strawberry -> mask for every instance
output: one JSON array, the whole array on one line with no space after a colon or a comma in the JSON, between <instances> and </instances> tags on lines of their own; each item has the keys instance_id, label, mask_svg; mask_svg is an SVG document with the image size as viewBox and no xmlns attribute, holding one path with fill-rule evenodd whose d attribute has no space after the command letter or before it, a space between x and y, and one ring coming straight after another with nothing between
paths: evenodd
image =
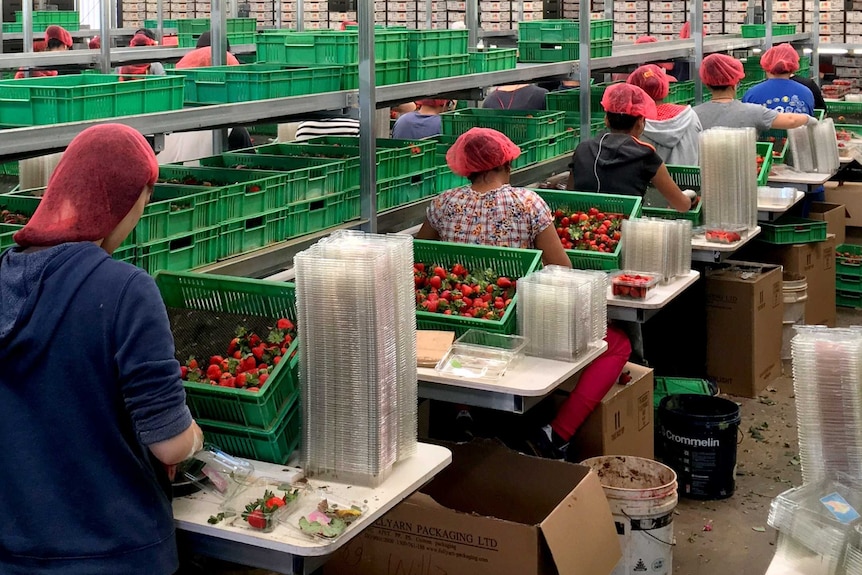
<instances>
[{"instance_id":1,"label":"strawberry","mask_svg":"<svg viewBox=\"0 0 862 575\"><path fill-rule=\"evenodd\" d=\"M267 373L264 373L259 376L259 385L262 387L265 383L267 380L269 376Z\"/></svg>"},{"instance_id":2,"label":"strawberry","mask_svg":"<svg viewBox=\"0 0 862 575\"><path fill-rule=\"evenodd\" d=\"M185 366L181 366L181 379L186 379L188 375L189 369L189 368Z\"/></svg>"},{"instance_id":3,"label":"strawberry","mask_svg":"<svg viewBox=\"0 0 862 575\"><path fill-rule=\"evenodd\" d=\"M291 330L295 328L294 324L288 318L283 318L278 320L276 327L280 330L285 331Z\"/></svg>"},{"instance_id":4,"label":"strawberry","mask_svg":"<svg viewBox=\"0 0 862 575\"><path fill-rule=\"evenodd\" d=\"M276 365L280 363L281 357L279 356L277 356L273 358L273 364L275 364Z\"/></svg>"},{"instance_id":5,"label":"strawberry","mask_svg":"<svg viewBox=\"0 0 862 575\"><path fill-rule=\"evenodd\" d=\"M247 391L254 392L259 392L259 390L260 388L256 386L252 386L247 388Z\"/></svg>"},{"instance_id":6,"label":"strawberry","mask_svg":"<svg viewBox=\"0 0 862 575\"><path fill-rule=\"evenodd\" d=\"M276 496L273 496L266 500L265 505L266 508L277 508L281 507L285 505L284 499Z\"/></svg>"},{"instance_id":7,"label":"strawberry","mask_svg":"<svg viewBox=\"0 0 862 575\"><path fill-rule=\"evenodd\" d=\"M210 379L216 380L221 377L222 373L221 367L218 365L210 365L207 369L206 375Z\"/></svg>"},{"instance_id":8,"label":"strawberry","mask_svg":"<svg viewBox=\"0 0 862 575\"><path fill-rule=\"evenodd\" d=\"M212 356L210 360L210 365L220 365L223 363L224 359L222 356Z\"/></svg>"},{"instance_id":9,"label":"strawberry","mask_svg":"<svg viewBox=\"0 0 862 575\"><path fill-rule=\"evenodd\" d=\"M503 289L506 289L512 286L512 282L509 278L505 277L501 277L497 279L497 286Z\"/></svg>"},{"instance_id":10,"label":"strawberry","mask_svg":"<svg viewBox=\"0 0 862 575\"><path fill-rule=\"evenodd\" d=\"M257 529L266 529L268 522L262 510L256 509L247 515L246 519L250 526Z\"/></svg>"},{"instance_id":11,"label":"strawberry","mask_svg":"<svg viewBox=\"0 0 862 575\"><path fill-rule=\"evenodd\" d=\"M188 368L191 370L196 370L198 367L198 363L196 359L192 358L191 357L187 363Z\"/></svg>"}]
</instances>

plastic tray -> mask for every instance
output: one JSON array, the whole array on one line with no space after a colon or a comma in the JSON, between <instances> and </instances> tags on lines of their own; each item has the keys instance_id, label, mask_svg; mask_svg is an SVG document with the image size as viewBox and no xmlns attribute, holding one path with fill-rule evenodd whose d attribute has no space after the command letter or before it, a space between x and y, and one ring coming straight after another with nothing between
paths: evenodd
<instances>
[{"instance_id":1,"label":"plastic tray","mask_svg":"<svg viewBox=\"0 0 862 575\"><path fill-rule=\"evenodd\" d=\"M178 29L178 19L162 19L162 28L169 28ZM158 21L154 19L152 20L144 20L143 27L147 29L151 29L154 30L158 28Z\"/></svg>"},{"instance_id":2,"label":"plastic tray","mask_svg":"<svg viewBox=\"0 0 862 575\"><path fill-rule=\"evenodd\" d=\"M295 65L340 65L345 66L358 64L358 32L350 30L346 31L327 31L308 32L278 31L258 34L256 38L258 59L262 62L271 62ZM408 42L409 32L405 29L376 29L374 37L375 47L375 60L377 64L394 60L407 62L408 54Z\"/></svg>"},{"instance_id":3,"label":"plastic tray","mask_svg":"<svg viewBox=\"0 0 862 575\"><path fill-rule=\"evenodd\" d=\"M517 68L517 49L513 48L499 48L478 50L472 47L469 51L469 60L468 69L470 74L490 72Z\"/></svg>"},{"instance_id":4,"label":"plastic tray","mask_svg":"<svg viewBox=\"0 0 862 575\"><path fill-rule=\"evenodd\" d=\"M247 32L227 33L227 39L232 48L236 46L255 44L255 32ZM178 41L176 46L181 47L195 48L201 33L178 33L177 36Z\"/></svg>"},{"instance_id":5,"label":"plastic tray","mask_svg":"<svg viewBox=\"0 0 862 575\"><path fill-rule=\"evenodd\" d=\"M469 31L465 30L453 30L442 29L438 30L409 30L407 49L408 49L407 58L412 61L416 61L426 58L438 58L447 56L462 55L467 54L468 38Z\"/></svg>"},{"instance_id":6,"label":"plastic tray","mask_svg":"<svg viewBox=\"0 0 862 575\"><path fill-rule=\"evenodd\" d=\"M789 216L783 216L773 222L760 222L761 232L757 239L763 242L782 245L825 241L827 233L827 222Z\"/></svg>"},{"instance_id":7,"label":"plastic tray","mask_svg":"<svg viewBox=\"0 0 862 575\"><path fill-rule=\"evenodd\" d=\"M744 237L747 230L746 226L730 225L724 226L715 226L703 230L705 241L712 243L726 244L730 244L738 242Z\"/></svg>"},{"instance_id":8,"label":"plastic tray","mask_svg":"<svg viewBox=\"0 0 862 575\"><path fill-rule=\"evenodd\" d=\"M518 22L518 32L519 42L529 41L536 42L579 42L580 36L580 22L576 20L552 20L525 21ZM613 40L613 20L609 19L590 20L590 41Z\"/></svg>"},{"instance_id":9,"label":"plastic tray","mask_svg":"<svg viewBox=\"0 0 862 575\"><path fill-rule=\"evenodd\" d=\"M204 311L254 315L272 319L285 318L296 321L295 289L294 284L201 274L160 272L154 277L166 306ZM282 412L298 394L298 354L294 355L298 345L295 339L285 354L291 360L280 362L259 392L254 392L194 382L184 382L188 404L193 416L202 424L229 423L246 428L270 429L281 421ZM242 452L231 450L228 445L208 436L207 440L236 455L261 459L254 456L263 452L249 447ZM282 443L279 453L283 453L288 445ZM237 430L227 427L225 434ZM261 441L261 436L254 436L255 441Z\"/></svg>"},{"instance_id":10,"label":"plastic tray","mask_svg":"<svg viewBox=\"0 0 862 575\"><path fill-rule=\"evenodd\" d=\"M367 505L358 501L349 501L333 495L324 488L306 490L289 513L283 516L279 521L295 531L315 540L324 541L331 541L336 540L352 529L350 523L368 512ZM307 517L317 511L320 504L325 499L331 508L342 509L353 509L359 513L355 518L347 522L346 529L336 536L330 538L320 534L311 534L300 529L299 522L302 517Z\"/></svg>"},{"instance_id":11,"label":"plastic tray","mask_svg":"<svg viewBox=\"0 0 862 575\"><path fill-rule=\"evenodd\" d=\"M493 128L505 134L517 144L523 143L542 138L550 138L565 130L564 121L565 113L557 111L533 111L468 108L440 114L443 134L457 136L474 127Z\"/></svg>"},{"instance_id":12,"label":"plastic tray","mask_svg":"<svg viewBox=\"0 0 862 575\"><path fill-rule=\"evenodd\" d=\"M216 262L219 257L219 229L217 225L213 227L182 235L141 244L137 242L136 264L151 274L162 270L171 271L187 271Z\"/></svg>"},{"instance_id":13,"label":"plastic tray","mask_svg":"<svg viewBox=\"0 0 862 575\"><path fill-rule=\"evenodd\" d=\"M836 290L858 294L862 293L862 276L850 276L836 275Z\"/></svg>"},{"instance_id":14,"label":"plastic tray","mask_svg":"<svg viewBox=\"0 0 862 575\"><path fill-rule=\"evenodd\" d=\"M80 30L80 15L78 11L59 10L49 11L32 11L33 32L45 31L49 25L58 25L71 32ZM15 11L15 29L9 31L22 32L23 18L23 13L20 11ZM4 32L6 32L6 24L4 24Z\"/></svg>"},{"instance_id":15,"label":"plastic tray","mask_svg":"<svg viewBox=\"0 0 862 575\"><path fill-rule=\"evenodd\" d=\"M250 483L234 490L220 507L222 513L226 513L225 523L234 527L258 533L267 533L273 531L292 510L296 507L307 488L269 477L257 477ZM271 511L263 512L265 523L265 528L253 527L242 515L247 505L251 504L262 498L267 491L283 500L287 497L287 503Z\"/></svg>"},{"instance_id":16,"label":"plastic tray","mask_svg":"<svg viewBox=\"0 0 862 575\"><path fill-rule=\"evenodd\" d=\"M498 381L506 372L509 366L519 358L519 352L526 344L525 338L517 336L508 336L478 332L498 338L514 338L518 341L517 348L499 347L491 343L487 345L455 343L438 363L434 369L441 374L490 382ZM460 339L478 330L470 329ZM509 344L505 341L500 343Z\"/></svg>"},{"instance_id":17,"label":"plastic tray","mask_svg":"<svg viewBox=\"0 0 862 575\"><path fill-rule=\"evenodd\" d=\"M619 213L630 219L641 215L642 205L642 197L565 191L535 190L548 204L552 212L558 209L568 213L579 211L586 211L593 206L604 212ZM579 269L589 269L610 271L619 269L621 261L622 238L614 253L604 253L579 250L566 250L574 268Z\"/></svg>"},{"instance_id":18,"label":"plastic tray","mask_svg":"<svg viewBox=\"0 0 862 575\"><path fill-rule=\"evenodd\" d=\"M741 33L743 38L754 38L765 37L766 27L765 29L766 24L741 24ZM796 24L772 24L772 36L787 35L791 35L796 33Z\"/></svg>"},{"instance_id":19,"label":"plastic tray","mask_svg":"<svg viewBox=\"0 0 862 575\"><path fill-rule=\"evenodd\" d=\"M377 209L381 212L418 201L436 194L438 190L436 185L437 169L435 168L422 173L398 179L394 179L384 182L378 182L377 189Z\"/></svg>"},{"instance_id":20,"label":"plastic tray","mask_svg":"<svg viewBox=\"0 0 862 575\"><path fill-rule=\"evenodd\" d=\"M541 263L541 251L430 241L415 240L413 244L414 252L414 261L429 264L437 264L449 268L458 262L468 269L490 269L515 281L536 270ZM508 306L501 320L489 320L446 315L417 310L417 329L453 331L459 336L471 328L500 334L514 334L517 328L516 314L517 294L514 295L512 304Z\"/></svg>"},{"instance_id":21,"label":"plastic tray","mask_svg":"<svg viewBox=\"0 0 862 575\"><path fill-rule=\"evenodd\" d=\"M261 248L287 239L290 208L286 207L223 222L219 230L219 259L223 259Z\"/></svg>"},{"instance_id":22,"label":"plastic tray","mask_svg":"<svg viewBox=\"0 0 862 575\"><path fill-rule=\"evenodd\" d=\"M343 205L347 192L343 192L294 204L287 209L287 217L285 225L284 239L288 239L317 232L343 223L347 219L343 210Z\"/></svg>"},{"instance_id":23,"label":"plastic tray","mask_svg":"<svg viewBox=\"0 0 862 575\"><path fill-rule=\"evenodd\" d=\"M220 220L220 193L218 189L201 186L188 186L169 184L157 184L152 197L134 231L133 241L137 243L145 243L200 231L217 226ZM0 206L4 203L0 198Z\"/></svg>"},{"instance_id":24,"label":"plastic tray","mask_svg":"<svg viewBox=\"0 0 862 575\"><path fill-rule=\"evenodd\" d=\"M426 57L420 60L409 60L408 67L408 81L418 81L438 79L468 74L469 55L465 54L456 55L431 57Z\"/></svg>"},{"instance_id":25,"label":"plastic tray","mask_svg":"<svg viewBox=\"0 0 862 575\"><path fill-rule=\"evenodd\" d=\"M81 74L0 81L0 124L11 126L28 126L80 121L176 110L183 108L183 77L142 75L134 81L119 82L119 76L106 74Z\"/></svg>"},{"instance_id":26,"label":"plastic tray","mask_svg":"<svg viewBox=\"0 0 862 575\"><path fill-rule=\"evenodd\" d=\"M661 278L654 274L647 273L629 270L621 270L611 274L610 279L611 288L613 296L626 299L645 300L649 297L655 285L658 284Z\"/></svg>"},{"instance_id":27,"label":"plastic tray","mask_svg":"<svg viewBox=\"0 0 862 575\"><path fill-rule=\"evenodd\" d=\"M375 62L375 80L376 86L404 83L408 81L409 69L410 60L379 61ZM342 74L342 90L353 90L358 89L358 66L344 66Z\"/></svg>"},{"instance_id":28,"label":"plastic tray","mask_svg":"<svg viewBox=\"0 0 862 575\"><path fill-rule=\"evenodd\" d=\"M539 42L519 41L518 47L519 53L519 61L526 63L550 63L576 60L580 60L580 44L576 42L551 43ZM597 40L591 42L590 53L591 58L611 57L613 50L613 40Z\"/></svg>"}]
</instances>

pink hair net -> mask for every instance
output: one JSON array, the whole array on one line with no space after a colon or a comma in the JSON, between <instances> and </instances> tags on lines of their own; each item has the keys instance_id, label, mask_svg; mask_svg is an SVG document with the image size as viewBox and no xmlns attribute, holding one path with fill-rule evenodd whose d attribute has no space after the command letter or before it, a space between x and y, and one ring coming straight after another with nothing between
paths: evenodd
<instances>
[{"instance_id":1,"label":"pink hair net","mask_svg":"<svg viewBox=\"0 0 862 575\"><path fill-rule=\"evenodd\" d=\"M790 43L785 43L774 46L765 52L761 57L760 64L763 69L768 73L777 75L795 72L799 69L799 54Z\"/></svg>"},{"instance_id":2,"label":"pink hair net","mask_svg":"<svg viewBox=\"0 0 862 575\"><path fill-rule=\"evenodd\" d=\"M177 63L175 69L198 68L212 66L212 47L206 46L204 47L195 49L188 53L181 59ZM226 52L226 65L241 65L233 54Z\"/></svg>"},{"instance_id":3,"label":"pink hair net","mask_svg":"<svg viewBox=\"0 0 862 575\"><path fill-rule=\"evenodd\" d=\"M55 39L61 42L68 47L72 47L73 41L71 36L68 31L61 27L56 25L50 25L45 31L45 40L46 42L51 39Z\"/></svg>"},{"instance_id":4,"label":"pink hair net","mask_svg":"<svg viewBox=\"0 0 862 575\"><path fill-rule=\"evenodd\" d=\"M729 86L738 84L745 76L742 64L739 60L723 54L711 54L702 61L699 73L702 82L708 86Z\"/></svg>"},{"instance_id":5,"label":"pink hair net","mask_svg":"<svg viewBox=\"0 0 862 575\"><path fill-rule=\"evenodd\" d=\"M654 64L648 64L638 67L627 79L627 83L639 87L650 96L653 100L658 101L666 98L669 92L669 83L677 80L672 76L668 75L661 66Z\"/></svg>"},{"instance_id":6,"label":"pink hair net","mask_svg":"<svg viewBox=\"0 0 862 575\"><path fill-rule=\"evenodd\" d=\"M117 124L102 124L84 130L73 139L50 179L41 202L29 222L13 236L19 246L50 246L68 242L93 241L105 238L128 214L139 198L145 187L153 185L158 177L158 164L154 153L144 137L129 126Z\"/></svg>"},{"instance_id":7,"label":"pink hair net","mask_svg":"<svg viewBox=\"0 0 862 575\"><path fill-rule=\"evenodd\" d=\"M467 177L471 174L485 172L499 167L519 157L521 152L520 148L501 132L488 128L480 128L476 127L469 130L460 136L447 152L446 157L447 162L452 172L463 177Z\"/></svg>"},{"instance_id":8,"label":"pink hair net","mask_svg":"<svg viewBox=\"0 0 862 575\"><path fill-rule=\"evenodd\" d=\"M130 47L151 46L156 45L156 41L141 33L135 34L130 43Z\"/></svg>"},{"instance_id":9,"label":"pink hair net","mask_svg":"<svg viewBox=\"0 0 862 575\"><path fill-rule=\"evenodd\" d=\"M679 35L680 39L687 39L691 37L691 22L685 22L680 31ZM704 36L708 35L708 26L703 24L702 32Z\"/></svg>"},{"instance_id":10,"label":"pink hair net","mask_svg":"<svg viewBox=\"0 0 862 575\"><path fill-rule=\"evenodd\" d=\"M626 83L610 85L605 91L601 101L602 106L607 113L623 114L651 119L656 119L657 113L654 100L640 87Z\"/></svg>"},{"instance_id":11,"label":"pink hair net","mask_svg":"<svg viewBox=\"0 0 862 575\"><path fill-rule=\"evenodd\" d=\"M91 49L99 49L101 48L101 44L100 37L96 36L89 41L88 46Z\"/></svg>"},{"instance_id":12,"label":"pink hair net","mask_svg":"<svg viewBox=\"0 0 862 575\"><path fill-rule=\"evenodd\" d=\"M635 40L635 44L654 43L659 41L654 36L646 35L645 36L641 36L639 37Z\"/></svg>"}]
</instances>

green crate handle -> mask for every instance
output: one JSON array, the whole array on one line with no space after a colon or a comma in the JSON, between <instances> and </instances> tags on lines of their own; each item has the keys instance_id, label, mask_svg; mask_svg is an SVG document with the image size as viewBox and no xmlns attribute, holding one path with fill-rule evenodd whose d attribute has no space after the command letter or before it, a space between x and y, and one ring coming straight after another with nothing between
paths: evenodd
<instances>
[{"instance_id":1,"label":"green crate handle","mask_svg":"<svg viewBox=\"0 0 862 575\"><path fill-rule=\"evenodd\" d=\"M842 265L850 267L858 267L862 266L862 264L858 263L848 263L845 258L839 258L839 261Z\"/></svg>"},{"instance_id":2,"label":"green crate handle","mask_svg":"<svg viewBox=\"0 0 862 575\"><path fill-rule=\"evenodd\" d=\"M845 276L840 274L836 276L838 277L837 278L843 281L845 281L849 283L862 283L862 277L856 276Z\"/></svg>"}]
</instances>

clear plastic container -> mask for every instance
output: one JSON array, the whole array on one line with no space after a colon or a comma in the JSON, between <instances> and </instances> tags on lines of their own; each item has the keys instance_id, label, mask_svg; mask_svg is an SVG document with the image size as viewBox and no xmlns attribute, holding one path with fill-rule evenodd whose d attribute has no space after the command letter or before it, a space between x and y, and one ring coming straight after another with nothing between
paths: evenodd
<instances>
[{"instance_id":1,"label":"clear plastic container","mask_svg":"<svg viewBox=\"0 0 862 575\"><path fill-rule=\"evenodd\" d=\"M280 523L280 518L288 514L303 496L305 488L273 478L262 477L236 491L222 504L220 511L223 517L232 526L259 532L270 532Z\"/></svg>"},{"instance_id":2,"label":"clear plastic container","mask_svg":"<svg viewBox=\"0 0 862 575\"><path fill-rule=\"evenodd\" d=\"M731 244L740 241L745 235L748 229L748 227L736 225L720 225L716 226L707 226L704 230L704 237L707 242L726 244Z\"/></svg>"},{"instance_id":3,"label":"clear plastic container","mask_svg":"<svg viewBox=\"0 0 862 575\"><path fill-rule=\"evenodd\" d=\"M352 523L367 513L367 506L355 501L349 501L336 497L322 489L310 490L303 494L289 512L279 517L280 522L311 538L331 541L338 538L349 529Z\"/></svg>"},{"instance_id":4,"label":"clear plastic container","mask_svg":"<svg viewBox=\"0 0 862 575\"><path fill-rule=\"evenodd\" d=\"M249 461L231 455L212 445L207 445L195 454L193 459L197 464L186 462L178 468L177 475L187 482L193 484L202 490L221 499L231 498L238 490L245 488L254 481L254 467ZM174 479L175 485L179 479Z\"/></svg>"},{"instance_id":5,"label":"clear plastic container","mask_svg":"<svg viewBox=\"0 0 862 575\"><path fill-rule=\"evenodd\" d=\"M784 208L788 208L794 204L797 190L789 187L782 188L766 187L757 187L758 199L758 207L773 208L779 209Z\"/></svg>"},{"instance_id":6,"label":"clear plastic container","mask_svg":"<svg viewBox=\"0 0 862 575\"><path fill-rule=\"evenodd\" d=\"M627 299L646 300L655 285L662 279L657 275L628 270L622 270L612 274L610 279L613 296Z\"/></svg>"},{"instance_id":7,"label":"clear plastic container","mask_svg":"<svg viewBox=\"0 0 862 575\"><path fill-rule=\"evenodd\" d=\"M512 362L518 359L527 342L526 338L519 336L511 336L489 333L478 330L469 330L455 341L448 352L440 361L435 368L438 372L453 376L486 381L495 381L502 377Z\"/></svg>"}]
</instances>

